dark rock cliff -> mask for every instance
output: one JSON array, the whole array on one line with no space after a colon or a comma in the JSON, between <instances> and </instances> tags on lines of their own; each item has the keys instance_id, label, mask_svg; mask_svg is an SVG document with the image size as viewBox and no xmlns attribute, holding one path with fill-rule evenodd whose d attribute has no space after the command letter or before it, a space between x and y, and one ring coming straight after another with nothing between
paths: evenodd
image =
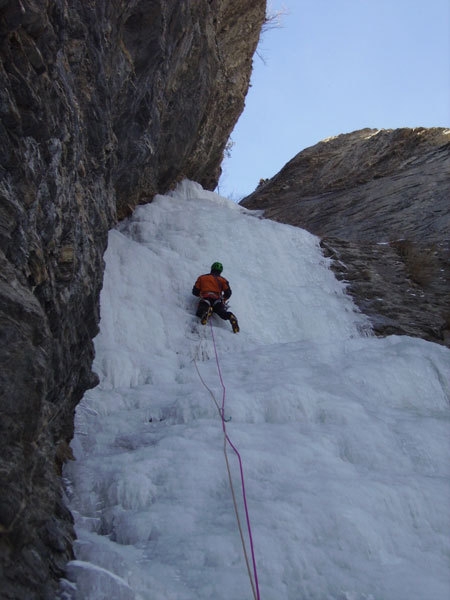
<instances>
[{"instance_id":1,"label":"dark rock cliff","mask_svg":"<svg viewBox=\"0 0 450 600\"><path fill-rule=\"evenodd\" d=\"M265 0L0 0L0 366L0 586L2 599L54 598L56 583L72 553L73 521L62 500L61 469L70 454L74 410L85 390L97 382L91 368L93 353L92 338L97 334L104 254L108 229L140 203L150 201L155 192L164 192L185 176L212 190L216 185L226 141L244 106L254 54L265 15Z\"/></svg>"},{"instance_id":2,"label":"dark rock cliff","mask_svg":"<svg viewBox=\"0 0 450 600\"><path fill-rule=\"evenodd\" d=\"M439 128L417 128L390 130L362 130L328 139L299 153L272 179L263 181L253 193L241 202L247 208L264 209L265 217L304 228L321 237L324 252L332 258L336 274L348 283L348 289L363 312L370 316L375 333L382 335L394 333L411 335L450 345L450 311L448 305L450 294L450 130Z\"/></svg>"}]
</instances>

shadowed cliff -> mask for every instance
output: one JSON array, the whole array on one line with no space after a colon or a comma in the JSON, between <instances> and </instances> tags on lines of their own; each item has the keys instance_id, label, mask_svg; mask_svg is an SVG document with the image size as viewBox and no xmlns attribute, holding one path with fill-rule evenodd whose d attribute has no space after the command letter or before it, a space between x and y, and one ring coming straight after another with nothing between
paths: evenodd
<instances>
[{"instance_id":1,"label":"shadowed cliff","mask_svg":"<svg viewBox=\"0 0 450 600\"><path fill-rule=\"evenodd\" d=\"M104 3L92 0L0 0L0 363L0 587L3 599L53 598L56 584L72 551L73 531L71 517L63 503L60 476L63 463L71 457L69 445L73 431L73 412L84 392L98 381L92 371L93 339L98 331L99 299L108 229L140 203L151 201L154 193L166 191L185 176L199 182L209 190L216 186L227 139L244 107L254 54L265 15L265 0L112 0Z\"/></svg>"},{"instance_id":2,"label":"shadowed cliff","mask_svg":"<svg viewBox=\"0 0 450 600\"><path fill-rule=\"evenodd\" d=\"M263 180L255 191L241 202L246 208L263 209L265 217L304 228L321 237L325 254L333 259L333 267L339 277L348 283L348 289L363 312L370 316L374 330L379 335L406 334L450 345L450 313L448 307L450 289L450 130L441 128L417 129L377 130L367 129L331 138L301 152L270 180Z\"/></svg>"}]
</instances>

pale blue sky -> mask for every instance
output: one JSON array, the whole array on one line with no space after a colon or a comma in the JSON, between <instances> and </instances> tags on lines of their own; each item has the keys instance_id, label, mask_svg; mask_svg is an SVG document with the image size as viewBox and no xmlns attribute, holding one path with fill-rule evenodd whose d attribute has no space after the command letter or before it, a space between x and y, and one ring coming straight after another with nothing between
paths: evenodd
<instances>
[{"instance_id":1,"label":"pale blue sky","mask_svg":"<svg viewBox=\"0 0 450 600\"><path fill-rule=\"evenodd\" d=\"M245 109L231 136L234 143L230 158L224 161L218 192L237 201L253 191L261 178L270 178L300 151L328 137L367 127L380 128L450 126L450 2L446 0L272 0L272 13L284 7L287 11L280 27L264 32L257 52L264 60L255 55L251 87L247 96Z\"/></svg>"}]
</instances>

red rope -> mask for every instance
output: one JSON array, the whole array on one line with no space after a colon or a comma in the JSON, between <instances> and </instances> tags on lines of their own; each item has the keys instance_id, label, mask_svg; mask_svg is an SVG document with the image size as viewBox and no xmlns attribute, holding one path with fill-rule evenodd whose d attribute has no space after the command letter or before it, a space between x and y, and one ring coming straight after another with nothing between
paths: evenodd
<instances>
[{"instance_id":1,"label":"red rope","mask_svg":"<svg viewBox=\"0 0 450 600\"><path fill-rule=\"evenodd\" d=\"M256 590L257 600L260 600L257 570L252 533L249 514L245 488L245 484L242 460L239 452L229 438L226 428L226 422L224 417L226 393L226 388L223 379L219 361L212 323L210 321L210 326L217 367L220 381L223 393L222 394L221 416L223 432L226 440L235 453L238 459L241 479L242 493L246 519L252 559L255 586Z\"/></svg>"}]
</instances>

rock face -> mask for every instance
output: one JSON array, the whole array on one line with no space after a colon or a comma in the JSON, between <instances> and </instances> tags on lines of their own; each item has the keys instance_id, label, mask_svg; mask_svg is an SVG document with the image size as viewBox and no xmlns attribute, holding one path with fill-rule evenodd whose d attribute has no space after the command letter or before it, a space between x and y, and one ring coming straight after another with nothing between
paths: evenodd
<instances>
[{"instance_id":1,"label":"rock face","mask_svg":"<svg viewBox=\"0 0 450 600\"><path fill-rule=\"evenodd\" d=\"M98 330L99 300L108 230L137 204L150 201L155 192L164 192L185 176L212 190L217 183L224 149L230 133L243 109L254 54L265 15L265 0L25 0L0 0L0 365L0 586L2 599L53 599L57 582L72 551L73 525L62 498L61 467L70 456L74 409L85 391L97 382L91 370L94 337Z\"/></svg>"},{"instance_id":2,"label":"rock face","mask_svg":"<svg viewBox=\"0 0 450 600\"><path fill-rule=\"evenodd\" d=\"M450 291L450 130L439 128L416 128L412 129L382 130L366 129L326 140L299 153L272 179L261 182L260 186L241 203L248 208L263 209L267 218L302 227L321 237L325 253L334 259L334 268L339 277L348 283L348 289L363 312L370 316L374 330L379 335L406 334L450 345L450 313L448 301Z\"/></svg>"}]
</instances>

